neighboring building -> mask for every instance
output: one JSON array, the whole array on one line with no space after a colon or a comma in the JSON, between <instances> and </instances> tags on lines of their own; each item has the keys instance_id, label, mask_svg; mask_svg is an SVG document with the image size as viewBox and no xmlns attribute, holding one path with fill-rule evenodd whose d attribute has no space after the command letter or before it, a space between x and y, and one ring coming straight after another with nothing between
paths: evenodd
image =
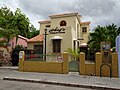
<instances>
[{"instance_id":1,"label":"neighboring building","mask_svg":"<svg viewBox=\"0 0 120 90\"><path fill-rule=\"evenodd\" d=\"M10 40L8 45L7 46L8 50L11 51L12 51L13 47L14 49L16 45L21 45L26 48L27 46L27 41L28 39L22 36L18 35L18 38L16 42L16 37L14 37ZM6 39L4 38L0 38L0 41L6 41Z\"/></svg>"},{"instance_id":2,"label":"neighboring building","mask_svg":"<svg viewBox=\"0 0 120 90\"><path fill-rule=\"evenodd\" d=\"M88 39L89 31L89 26L90 22L81 22L81 15L80 15L77 13L67 13L63 14L60 14L48 16L50 17L50 20L42 21L39 22L40 26L40 35L42 35L46 32L43 30L47 29L47 35L48 33L46 40L46 52L47 54L54 53L61 53L65 52L68 48L71 48L75 50L79 48L80 47L82 47L82 44L86 47ZM28 43L28 48L34 49L34 47L32 46L36 45L33 43L34 45L29 45L29 41ZM42 44L40 43L43 42L43 52L44 50L44 45L45 47L44 39L41 39L44 41L39 42L39 39L38 42L39 44ZM40 36L43 37L45 36Z\"/></svg>"},{"instance_id":3,"label":"neighboring building","mask_svg":"<svg viewBox=\"0 0 120 90\"><path fill-rule=\"evenodd\" d=\"M26 48L27 46L27 41L28 39L22 36L18 35L18 38L16 42L16 37L15 37L9 41L10 46L13 48L17 45L21 45Z\"/></svg>"},{"instance_id":4,"label":"neighboring building","mask_svg":"<svg viewBox=\"0 0 120 90\"><path fill-rule=\"evenodd\" d=\"M35 53L39 53L42 54L43 52L43 35L38 35L28 40L28 45L27 49L32 50L36 51L35 52Z\"/></svg>"}]
</instances>

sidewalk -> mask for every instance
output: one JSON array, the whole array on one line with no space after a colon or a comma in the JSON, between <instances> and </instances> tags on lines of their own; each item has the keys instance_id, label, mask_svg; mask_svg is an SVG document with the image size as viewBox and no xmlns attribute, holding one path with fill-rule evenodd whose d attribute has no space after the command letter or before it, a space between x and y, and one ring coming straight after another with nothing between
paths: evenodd
<instances>
[{"instance_id":1,"label":"sidewalk","mask_svg":"<svg viewBox=\"0 0 120 90\"><path fill-rule=\"evenodd\" d=\"M73 73L67 74L57 74L47 73L43 73L27 72L21 72L18 71L14 72L14 73L3 78L5 80L10 80L21 81L28 82L43 83L49 84L60 85L75 87L80 87L89 88L100 89L115 90L120 90L120 79L118 78L101 77L91 76L84 76ZM4 68L0 68L0 69L4 69L5 67ZM11 66L10 69L12 69ZM7 68L9 69L8 66ZM15 69L17 69L16 67Z\"/></svg>"}]
</instances>

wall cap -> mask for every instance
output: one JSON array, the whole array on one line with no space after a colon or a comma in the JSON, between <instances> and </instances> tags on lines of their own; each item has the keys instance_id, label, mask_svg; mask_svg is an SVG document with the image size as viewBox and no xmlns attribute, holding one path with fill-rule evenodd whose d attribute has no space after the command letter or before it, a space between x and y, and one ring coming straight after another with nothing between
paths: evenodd
<instances>
[{"instance_id":1,"label":"wall cap","mask_svg":"<svg viewBox=\"0 0 120 90\"><path fill-rule=\"evenodd\" d=\"M80 52L80 54L86 54L84 52Z\"/></svg>"},{"instance_id":2,"label":"wall cap","mask_svg":"<svg viewBox=\"0 0 120 90\"><path fill-rule=\"evenodd\" d=\"M101 52L97 52L96 54L101 54Z\"/></svg>"}]
</instances>

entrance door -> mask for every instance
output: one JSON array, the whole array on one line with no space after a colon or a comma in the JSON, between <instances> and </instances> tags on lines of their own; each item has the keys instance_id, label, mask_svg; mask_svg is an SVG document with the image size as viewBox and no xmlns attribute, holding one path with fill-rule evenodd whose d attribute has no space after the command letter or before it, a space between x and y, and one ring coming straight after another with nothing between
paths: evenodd
<instances>
[{"instance_id":1,"label":"entrance door","mask_svg":"<svg viewBox=\"0 0 120 90\"><path fill-rule=\"evenodd\" d=\"M79 61L73 60L72 59L69 63L69 72L79 72Z\"/></svg>"}]
</instances>

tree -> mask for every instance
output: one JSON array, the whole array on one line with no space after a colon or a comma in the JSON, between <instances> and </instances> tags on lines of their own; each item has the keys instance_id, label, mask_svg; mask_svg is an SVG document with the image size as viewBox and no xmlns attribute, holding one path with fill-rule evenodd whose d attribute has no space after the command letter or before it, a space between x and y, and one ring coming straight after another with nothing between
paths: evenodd
<instances>
[{"instance_id":1,"label":"tree","mask_svg":"<svg viewBox=\"0 0 120 90\"><path fill-rule=\"evenodd\" d=\"M16 37L16 33L15 30L7 29L6 30L2 29L0 31L0 37L4 37L4 39L5 37L7 44L11 38L12 39L15 35Z\"/></svg>"},{"instance_id":2,"label":"tree","mask_svg":"<svg viewBox=\"0 0 120 90\"><path fill-rule=\"evenodd\" d=\"M27 33L29 32L29 28L30 22L28 18L27 18L25 14L24 15L18 7L14 14L14 19L12 23L14 27L15 25L15 29L18 30L18 34L22 36L27 37Z\"/></svg>"},{"instance_id":3,"label":"tree","mask_svg":"<svg viewBox=\"0 0 120 90\"><path fill-rule=\"evenodd\" d=\"M0 32L0 38L3 37L7 38L7 42L9 42L9 40L15 36L16 36L16 42L17 44L18 35L20 35L27 38L30 38L39 34L39 31L37 30L36 29L33 25L32 26L29 20L27 16L26 18L26 15L23 13L21 11L18 7L15 12L11 11L10 8L6 7L1 7L0 10L0 29L1 27Z\"/></svg>"},{"instance_id":4,"label":"tree","mask_svg":"<svg viewBox=\"0 0 120 90\"><path fill-rule=\"evenodd\" d=\"M88 44L88 47L93 51L99 51L100 49L100 42L102 41L106 41L106 31L105 27L97 26L94 31L95 32L90 33Z\"/></svg>"},{"instance_id":5,"label":"tree","mask_svg":"<svg viewBox=\"0 0 120 90\"><path fill-rule=\"evenodd\" d=\"M100 44L102 41L111 42L111 47L115 47L115 39L116 37L119 33L120 29L118 28L117 27L115 24L110 24L112 25L107 25L103 27L98 25L94 30L94 32L90 33L88 44L88 46L90 49L91 50L94 52L100 51Z\"/></svg>"},{"instance_id":6,"label":"tree","mask_svg":"<svg viewBox=\"0 0 120 90\"><path fill-rule=\"evenodd\" d=\"M11 12L9 8L5 7L1 7L0 12L0 28L6 29L10 29L11 26L12 28L11 23L11 22L14 17L12 10Z\"/></svg>"},{"instance_id":7,"label":"tree","mask_svg":"<svg viewBox=\"0 0 120 90\"><path fill-rule=\"evenodd\" d=\"M107 33L105 34L109 34L107 36L107 40L111 42L111 47L115 47L115 40L117 36L119 33L117 32L118 30L117 26L114 24L110 25L106 25Z\"/></svg>"},{"instance_id":8,"label":"tree","mask_svg":"<svg viewBox=\"0 0 120 90\"><path fill-rule=\"evenodd\" d=\"M30 29L27 35L27 38L31 38L35 36L39 35L39 30L37 30L32 24L29 29Z\"/></svg>"}]
</instances>

